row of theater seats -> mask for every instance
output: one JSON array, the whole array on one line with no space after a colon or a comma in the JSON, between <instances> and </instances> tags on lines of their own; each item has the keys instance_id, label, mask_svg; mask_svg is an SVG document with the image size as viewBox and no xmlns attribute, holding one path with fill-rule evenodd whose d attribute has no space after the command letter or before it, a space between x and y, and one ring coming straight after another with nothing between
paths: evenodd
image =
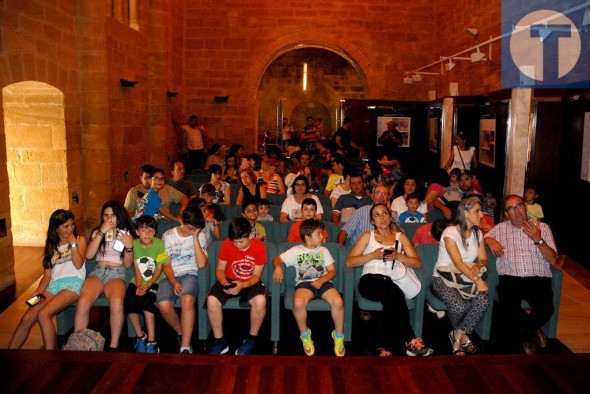
<instances>
[{"instance_id":1,"label":"row of theater seats","mask_svg":"<svg viewBox=\"0 0 590 394\"><path fill-rule=\"evenodd\" d=\"M270 339L273 343L273 353L277 353L277 347L281 337L280 314L292 310L296 271L295 267L285 268L285 279L281 285L272 280L273 271L272 258L297 244L265 242L269 261L262 274L262 281L268 289L267 316L270 316L271 332ZM353 340L352 324L353 304L355 300L360 310L367 311L382 311L381 303L369 301L358 293L358 283L362 274L363 266L352 269L345 267L346 258L351 249L335 243L325 243L335 261L338 275L332 281L343 297L345 308L345 320L344 329L345 341ZM431 278L438 254L438 245L417 245L416 250L422 262L422 268L415 271L423 288L415 298L406 301L410 312L410 321L417 337L422 335L425 303L427 300L435 309L446 310L446 306L432 294L429 288ZM198 298L196 305L198 322L198 340L206 341L211 330L206 311L202 306L208 291L216 280L215 272L222 241L215 241L208 248L208 264L199 271L198 279L199 283ZM562 274L560 270L552 266L553 280L552 280L555 313L543 329L548 338L556 338L561 290ZM75 304L57 314L57 335L64 335L72 329L75 311ZM488 249L488 281L490 298L495 299L498 280L495 258ZM484 317L475 330L483 340L490 340L493 304L491 303ZM308 305L308 311L329 311L329 306L324 300L312 300ZM225 305L224 309L249 309L249 305L240 303L238 297L232 299ZM108 307L108 302L102 294L94 304L98 307ZM96 261L89 259L86 263L87 272L91 273ZM127 270L127 281L133 277L133 268ZM134 334L132 327L128 323L128 335L133 338ZM523 303L523 308L529 306ZM180 307L179 301L175 306Z\"/></svg>"}]
</instances>

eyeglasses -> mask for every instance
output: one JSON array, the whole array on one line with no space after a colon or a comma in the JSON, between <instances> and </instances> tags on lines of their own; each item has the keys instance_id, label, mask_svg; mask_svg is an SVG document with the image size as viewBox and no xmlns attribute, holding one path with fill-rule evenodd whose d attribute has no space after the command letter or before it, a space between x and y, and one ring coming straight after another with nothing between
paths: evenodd
<instances>
[{"instance_id":1,"label":"eyeglasses","mask_svg":"<svg viewBox=\"0 0 590 394\"><path fill-rule=\"evenodd\" d=\"M155 176L151 178L152 180L157 181L165 181L165 178L163 177L155 177Z\"/></svg>"},{"instance_id":2,"label":"eyeglasses","mask_svg":"<svg viewBox=\"0 0 590 394\"><path fill-rule=\"evenodd\" d=\"M376 195L383 196L388 196L389 194L388 192L384 192L379 191L375 192Z\"/></svg>"},{"instance_id":3,"label":"eyeglasses","mask_svg":"<svg viewBox=\"0 0 590 394\"><path fill-rule=\"evenodd\" d=\"M525 208L525 203L518 203L518 204L508 207L505 210L506 212L513 213L515 209L521 209Z\"/></svg>"}]
</instances>

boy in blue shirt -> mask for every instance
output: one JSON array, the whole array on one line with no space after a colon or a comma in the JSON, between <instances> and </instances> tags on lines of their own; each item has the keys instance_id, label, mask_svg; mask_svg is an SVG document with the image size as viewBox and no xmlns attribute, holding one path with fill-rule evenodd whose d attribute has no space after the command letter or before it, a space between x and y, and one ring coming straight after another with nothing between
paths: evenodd
<instances>
[{"instance_id":1,"label":"boy in blue shirt","mask_svg":"<svg viewBox=\"0 0 590 394\"><path fill-rule=\"evenodd\" d=\"M417 194L411 192L406 198L406 205L408 210L404 212L399 215L399 219L400 223L425 223L425 218L423 213L417 211L420 205L420 201Z\"/></svg>"},{"instance_id":2,"label":"boy in blue shirt","mask_svg":"<svg viewBox=\"0 0 590 394\"><path fill-rule=\"evenodd\" d=\"M314 344L311 338L311 331L307 326L307 305L310 300L321 298L330 304L332 317L335 327L332 336L334 343L334 351L336 356L344 356L345 352L343 331L344 325L344 310L342 298L338 291L334 287L331 281L336 275L334 260L328 249L322 246L324 224L314 219L307 219L301 222L300 231L301 238L305 241L303 245L297 245L273 259L274 270L273 279L280 284L284 278L282 263L288 266L297 266L296 287L293 303L293 312L299 329L304 351L308 356L312 356L315 351Z\"/></svg>"}]
</instances>

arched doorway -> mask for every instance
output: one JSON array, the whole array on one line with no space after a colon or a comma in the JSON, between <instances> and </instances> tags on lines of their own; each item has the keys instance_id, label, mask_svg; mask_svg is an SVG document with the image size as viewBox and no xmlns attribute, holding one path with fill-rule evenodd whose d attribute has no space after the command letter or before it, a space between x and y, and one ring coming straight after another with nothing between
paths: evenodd
<instances>
[{"instance_id":1,"label":"arched doorway","mask_svg":"<svg viewBox=\"0 0 590 394\"><path fill-rule=\"evenodd\" d=\"M364 99L368 90L366 79L358 64L342 50L317 43L300 43L283 48L273 56L260 80L257 95L259 104L258 111L258 128L259 132L277 129L277 102L282 101L283 115L289 118L294 130L301 130L306 124L306 117L322 118L324 129L333 132L340 126L340 104L342 99ZM307 64L307 83L306 90L303 89L303 64Z\"/></svg>"},{"instance_id":2,"label":"arched doorway","mask_svg":"<svg viewBox=\"0 0 590 394\"><path fill-rule=\"evenodd\" d=\"M7 167L9 182L11 228L14 246L43 246L45 242L48 218L56 208L69 208L68 188L66 131L64 117L64 96L60 90L45 83L33 81L27 81L8 85L2 89L4 123L6 139Z\"/></svg>"}]
</instances>

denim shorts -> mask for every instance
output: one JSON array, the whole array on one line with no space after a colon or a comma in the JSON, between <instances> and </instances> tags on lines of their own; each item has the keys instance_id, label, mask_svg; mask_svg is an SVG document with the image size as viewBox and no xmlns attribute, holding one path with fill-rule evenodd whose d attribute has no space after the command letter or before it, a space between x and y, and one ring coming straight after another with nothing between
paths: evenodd
<instances>
[{"instance_id":1,"label":"denim shorts","mask_svg":"<svg viewBox=\"0 0 590 394\"><path fill-rule=\"evenodd\" d=\"M180 296L181 297L185 295L190 295L196 300L198 292L198 277L194 275L189 274L176 277L176 279L180 284L182 288ZM159 283L158 291L156 297L156 304L159 304L160 302L167 301L174 303L179 297L175 295L174 288L167 278L163 278Z\"/></svg>"},{"instance_id":2,"label":"denim shorts","mask_svg":"<svg viewBox=\"0 0 590 394\"><path fill-rule=\"evenodd\" d=\"M68 290L73 292L79 296L82 285L84 281L80 278L75 276L66 277L55 280L50 282L46 289L49 292L54 295L58 294L62 290Z\"/></svg>"},{"instance_id":3,"label":"denim shorts","mask_svg":"<svg viewBox=\"0 0 590 394\"><path fill-rule=\"evenodd\" d=\"M333 284L331 281L323 283L321 287L318 289L312 286L313 281L305 281L300 283L296 286L296 290L301 289L306 289L310 290L313 294L314 295L314 299L321 299L324 293L329 290L333 288L334 288Z\"/></svg>"},{"instance_id":4,"label":"denim shorts","mask_svg":"<svg viewBox=\"0 0 590 394\"><path fill-rule=\"evenodd\" d=\"M122 266L120 267L102 267L97 265L93 271L93 272L88 275L89 277L94 276L96 277L105 285L110 281L114 279L122 279L125 283L126 276L125 271L126 273L126 268Z\"/></svg>"}]
</instances>

